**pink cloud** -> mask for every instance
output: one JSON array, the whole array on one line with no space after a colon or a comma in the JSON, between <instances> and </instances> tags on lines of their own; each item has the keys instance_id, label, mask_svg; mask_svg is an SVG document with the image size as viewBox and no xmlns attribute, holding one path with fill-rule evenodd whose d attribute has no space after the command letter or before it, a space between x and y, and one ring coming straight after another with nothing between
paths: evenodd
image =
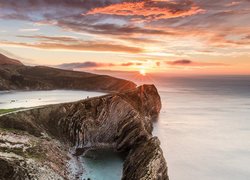
<instances>
[{"instance_id":1,"label":"pink cloud","mask_svg":"<svg viewBox=\"0 0 250 180\"><path fill-rule=\"evenodd\" d=\"M91 10L87 13L87 15L96 14L106 14L110 15L129 16L133 16L135 19L135 16L142 17L144 17L141 19L153 20L166 19L179 17L190 16L204 11L201 9L190 0L187 0L179 2L170 1L152 0L145 0L147 1L131 2L126 2L115 4L114 4L104 7L95 8Z\"/></svg>"}]
</instances>

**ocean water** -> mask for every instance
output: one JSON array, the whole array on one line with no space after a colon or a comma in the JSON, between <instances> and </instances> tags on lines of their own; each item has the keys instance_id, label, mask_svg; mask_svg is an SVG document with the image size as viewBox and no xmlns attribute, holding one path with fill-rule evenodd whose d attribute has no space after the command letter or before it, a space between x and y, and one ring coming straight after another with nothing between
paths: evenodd
<instances>
[{"instance_id":1,"label":"ocean water","mask_svg":"<svg viewBox=\"0 0 250 180\"><path fill-rule=\"evenodd\" d=\"M88 97L92 97L104 95L104 93L96 92L85 91L67 90L51 90L47 91L0 91L0 109L24 108L27 108L44 105L61 103L77 101Z\"/></svg>"},{"instance_id":2,"label":"ocean water","mask_svg":"<svg viewBox=\"0 0 250 180\"><path fill-rule=\"evenodd\" d=\"M110 150L97 150L99 151L89 152L85 157L81 156L77 157L72 157L68 164L71 171L72 179L87 180L88 178L92 180L117 180L121 179L122 175L123 165L124 158L122 154L117 153Z\"/></svg>"},{"instance_id":3,"label":"ocean water","mask_svg":"<svg viewBox=\"0 0 250 180\"><path fill-rule=\"evenodd\" d=\"M169 167L168 171L171 180L246 180L250 179L250 76L225 76L223 77L206 77L172 78L154 78L154 82L159 90L161 97L163 107L159 118L155 125L154 134L160 138L163 151Z\"/></svg>"}]
</instances>

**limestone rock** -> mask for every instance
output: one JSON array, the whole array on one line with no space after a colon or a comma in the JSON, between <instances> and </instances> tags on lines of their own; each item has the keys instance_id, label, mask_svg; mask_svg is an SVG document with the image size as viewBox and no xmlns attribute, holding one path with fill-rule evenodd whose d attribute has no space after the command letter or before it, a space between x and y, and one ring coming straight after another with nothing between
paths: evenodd
<instances>
[{"instance_id":1,"label":"limestone rock","mask_svg":"<svg viewBox=\"0 0 250 180\"><path fill-rule=\"evenodd\" d=\"M29 110L11 114L0 117L0 128L9 129L14 129L19 131L23 131L34 137L39 138L43 137L43 134L48 134L49 137L59 140L62 146L66 147L73 146L75 150L74 155L81 155L91 149L111 149L116 151L129 153L128 154L124 163L123 176L123 180L151 179L154 180L168 180L167 171L167 166L161 149L159 139L152 137L153 123L154 119L157 118L161 108L161 102L160 97L154 85L143 85L136 89L121 93L116 93L84 100L76 102L45 106ZM64 169L65 173L68 170Z\"/></svg>"}]
</instances>

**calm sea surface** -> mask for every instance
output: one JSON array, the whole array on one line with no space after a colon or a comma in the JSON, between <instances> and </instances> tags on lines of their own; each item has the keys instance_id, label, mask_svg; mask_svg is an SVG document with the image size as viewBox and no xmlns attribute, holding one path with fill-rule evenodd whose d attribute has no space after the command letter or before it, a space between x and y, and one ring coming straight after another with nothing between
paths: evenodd
<instances>
[{"instance_id":1,"label":"calm sea surface","mask_svg":"<svg viewBox=\"0 0 250 180\"><path fill-rule=\"evenodd\" d=\"M92 97L104 95L104 93L95 92L83 91L63 90L53 90L49 91L0 91L0 109L24 108L39 106L44 105L61 103L66 102L70 102L79 100L84 99L88 97Z\"/></svg>"},{"instance_id":2,"label":"calm sea surface","mask_svg":"<svg viewBox=\"0 0 250 180\"><path fill-rule=\"evenodd\" d=\"M155 82L159 90L161 96L163 107L158 121L155 125L154 134L160 138L169 169L170 180L246 180L250 179L250 77L228 77L212 77L190 78L162 78Z\"/></svg>"},{"instance_id":3,"label":"calm sea surface","mask_svg":"<svg viewBox=\"0 0 250 180\"><path fill-rule=\"evenodd\" d=\"M155 124L154 134L160 138L163 151L169 167L169 175L171 180L248 180L250 177L250 76L228 76L224 77L214 77L176 78L153 77L148 80L139 81L138 84L147 83L155 83L161 96L163 107L159 119ZM102 95L101 93L78 91L63 91L58 91L13 92L0 92L0 109L16 108L21 107L31 107L39 105L73 101L89 97ZM120 179L122 171L122 160L118 155L108 154L103 155L99 153L92 159L82 159L84 173L83 178L89 177L95 180L113 180Z\"/></svg>"}]
</instances>

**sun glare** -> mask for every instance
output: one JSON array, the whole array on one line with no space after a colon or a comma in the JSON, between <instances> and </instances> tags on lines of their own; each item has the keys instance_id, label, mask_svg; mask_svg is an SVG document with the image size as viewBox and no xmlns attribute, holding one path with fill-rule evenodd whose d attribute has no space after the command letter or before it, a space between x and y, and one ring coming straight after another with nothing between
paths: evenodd
<instances>
[{"instance_id":1,"label":"sun glare","mask_svg":"<svg viewBox=\"0 0 250 180\"><path fill-rule=\"evenodd\" d=\"M146 72L145 69L140 69L140 71L139 71L141 75L146 76Z\"/></svg>"}]
</instances>

